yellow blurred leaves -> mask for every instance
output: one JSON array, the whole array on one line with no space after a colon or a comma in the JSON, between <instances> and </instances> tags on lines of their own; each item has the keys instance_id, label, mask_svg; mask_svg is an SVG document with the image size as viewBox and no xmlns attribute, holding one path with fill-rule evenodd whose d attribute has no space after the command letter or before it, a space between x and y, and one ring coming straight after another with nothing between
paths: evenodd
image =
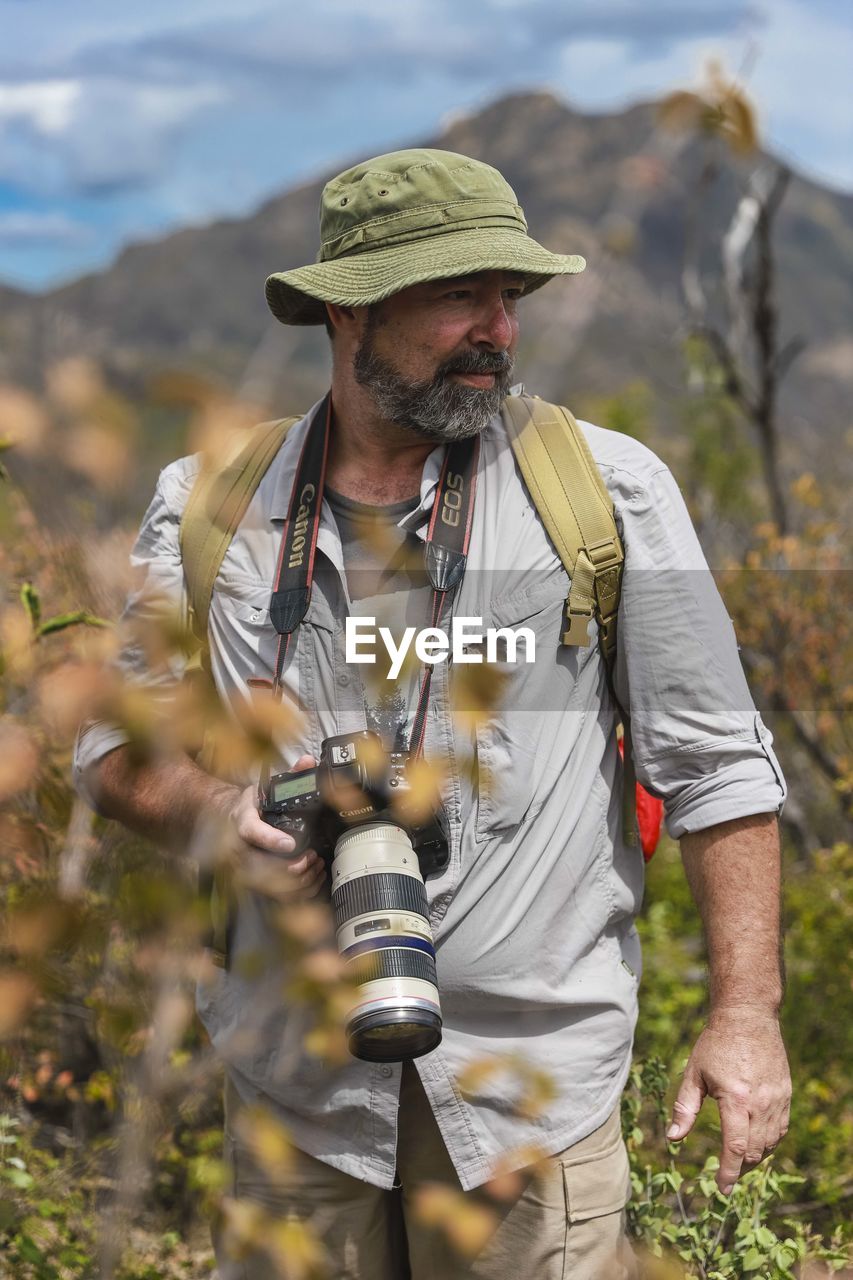
<instances>
[{"instance_id":1,"label":"yellow blurred leaves","mask_svg":"<svg viewBox=\"0 0 853 1280\"><path fill-rule=\"evenodd\" d=\"M236 1127L239 1138L245 1143L255 1160L272 1183L279 1181L290 1171L294 1158L291 1140L284 1126L276 1119L268 1108L261 1106L250 1106L240 1110Z\"/></svg>"},{"instance_id":2,"label":"yellow blurred leaves","mask_svg":"<svg viewBox=\"0 0 853 1280\"><path fill-rule=\"evenodd\" d=\"M484 662L456 666L451 691L454 723L465 729L474 729L494 715L503 702L511 686L509 673L501 665Z\"/></svg>"},{"instance_id":3,"label":"yellow blurred leaves","mask_svg":"<svg viewBox=\"0 0 853 1280\"><path fill-rule=\"evenodd\" d=\"M84 414L92 411L105 390L101 370L91 361L82 357L70 357L57 362L46 371L46 383L48 399L54 407L70 414Z\"/></svg>"},{"instance_id":4,"label":"yellow blurred leaves","mask_svg":"<svg viewBox=\"0 0 853 1280\"><path fill-rule=\"evenodd\" d=\"M427 761L423 756L409 761L406 770L408 790L398 790L392 800L392 812L402 825L416 826L425 823L441 804L441 789L446 776L446 769L442 768L438 762Z\"/></svg>"},{"instance_id":5,"label":"yellow blurred leaves","mask_svg":"<svg viewBox=\"0 0 853 1280\"><path fill-rule=\"evenodd\" d=\"M24 1020L38 997L39 991L33 976L17 970L0 970L0 1036L5 1036L15 1031Z\"/></svg>"},{"instance_id":6,"label":"yellow blurred leaves","mask_svg":"<svg viewBox=\"0 0 853 1280\"><path fill-rule=\"evenodd\" d=\"M8 718L2 718L0 722L0 803L3 803L32 784L38 767L38 751L34 738L25 728Z\"/></svg>"},{"instance_id":7,"label":"yellow blurred leaves","mask_svg":"<svg viewBox=\"0 0 853 1280\"><path fill-rule=\"evenodd\" d=\"M271 690L264 688L250 689L248 698L233 701L231 709L241 732L235 733L232 720L229 733L223 733L224 723L220 722L213 730L213 738L219 758L224 759L226 769L243 768L260 760L272 761L280 757L281 747L298 740L303 731L304 721L298 709L291 702L274 700ZM227 759L230 750L232 760Z\"/></svg>"},{"instance_id":8,"label":"yellow blurred leaves","mask_svg":"<svg viewBox=\"0 0 853 1280\"><path fill-rule=\"evenodd\" d=\"M70 428L65 437L63 451L64 460L71 468L87 478L97 489L107 492L122 488L129 476L132 464L132 442L127 436L108 423L95 420L81 422Z\"/></svg>"},{"instance_id":9,"label":"yellow blurred leaves","mask_svg":"<svg viewBox=\"0 0 853 1280\"><path fill-rule=\"evenodd\" d=\"M51 950L68 941L81 922L78 913L71 905L48 896L26 901L8 913L2 931L2 945L22 958L33 959L44 955Z\"/></svg>"},{"instance_id":10,"label":"yellow blurred leaves","mask_svg":"<svg viewBox=\"0 0 853 1280\"><path fill-rule=\"evenodd\" d=\"M820 510L824 503L824 496L813 473L807 472L802 474L791 484L790 489L792 496L801 504L815 510Z\"/></svg>"},{"instance_id":11,"label":"yellow blurred leaves","mask_svg":"<svg viewBox=\"0 0 853 1280\"><path fill-rule=\"evenodd\" d=\"M0 611L0 653L6 675L20 684L27 684L36 666L35 641L32 622L23 609L19 607L10 607Z\"/></svg>"},{"instance_id":12,"label":"yellow blurred leaves","mask_svg":"<svg viewBox=\"0 0 853 1280\"><path fill-rule=\"evenodd\" d=\"M0 875L3 879L13 870L24 876L33 875L36 871L43 842L34 820L27 815L0 811Z\"/></svg>"},{"instance_id":13,"label":"yellow blurred leaves","mask_svg":"<svg viewBox=\"0 0 853 1280\"><path fill-rule=\"evenodd\" d=\"M69 661L40 676L37 694L39 709L46 725L65 739L72 737L83 719L98 718L120 694L116 674L98 663Z\"/></svg>"},{"instance_id":14,"label":"yellow blurred leaves","mask_svg":"<svg viewBox=\"0 0 853 1280\"><path fill-rule=\"evenodd\" d=\"M321 984L329 984L340 981L343 977L345 972L345 963L337 950L330 947L322 947L308 953L302 962L302 971L305 977L314 982Z\"/></svg>"},{"instance_id":15,"label":"yellow blurred leaves","mask_svg":"<svg viewBox=\"0 0 853 1280\"><path fill-rule=\"evenodd\" d=\"M505 1053L476 1059L463 1068L457 1078L457 1084L463 1096L474 1097L483 1091L484 1085L500 1092L504 1100L511 1097L513 1109L518 1115L531 1119L538 1117L546 1106L557 1096L556 1086L550 1073L536 1066L520 1053Z\"/></svg>"},{"instance_id":16,"label":"yellow blurred leaves","mask_svg":"<svg viewBox=\"0 0 853 1280\"><path fill-rule=\"evenodd\" d=\"M333 935L331 910L327 902L307 901L289 904L281 909L277 914L279 929L306 948L319 945Z\"/></svg>"},{"instance_id":17,"label":"yellow blurred leaves","mask_svg":"<svg viewBox=\"0 0 853 1280\"><path fill-rule=\"evenodd\" d=\"M4 384L0 386L0 435L24 456L58 458L104 493L123 487L131 472L135 439L135 413L124 399L106 386L96 365L82 357L59 361L46 372L47 396L43 402L26 390Z\"/></svg>"},{"instance_id":18,"label":"yellow blurred leaves","mask_svg":"<svg viewBox=\"0 0 853 1280\"><path fill-rule=\"evenodd\" d=\"M663 127L720 138L737 154L749 154L757 148L759 141L755 106L739 85L726 77L718 60L712 59L706 64L706 84L697 92L679 90L665 97L658 109L658 118Z\"/></svg>"},{"instance_id":19,"label":"yellow blurred leaves","mask_svg":"<svg viewBox=\"0 0 853 1280\"><path fill-rule=\"evenodd\" d=\"M326 1024L312 1029L305 1035L303 1043L306 1053L329 1065L341 1065L351 1060L351 1058L345 1033L341 1024Z\"/></svg>"},{"instance_id":20,"label":"yellow blurred leaves","mask_svg":"<svg viewBox=\"0 0 853 1280\"><path fill-rule=\"evenodd\" d=\"M456 1251L464 1258L473 1259L481 1252L493 1235L498 1225L498 1215L495 1211L468 1193L443 1184L435 1183L426 1183L416 1188L413 1194L414 1211L422 1224L441 1231Z\"/></svg>"},{"instance_id":21,"label":"yellow blurred leaves","mask_svg":"<svg viewBox=\"0 0 853 1280\"><path fill-rule=\"evenodd\" d=\"M23 454L28 456L37 454L45 443L49 429L49 417L35 396L21 388L0 383L0 437L8 441Z\"/></svg>"},{"instance_id":22,"label":"yellow blurred leaves","mask_svg":"<svg viewBox=\"0 0 853 1280\"><path fill-rule=\"evenodd\" d=\"M47 372L48 396L58 414L62 428L59 439L61 455L68 466L85 477L99 490L107 492L121 488L128 478L132 465L135 436L135 416L127 403L106 387L99 368L85 358L75 357L60 362Z\"/></svg>"},{"instance_id":23,"label":"yellow blurred leaves","mask_svg":"<svg viewBox=\"0 0 853 1280\"><path fill-rule=\"evenodd\" d=\"M282 1280L317 1280L328 1275L325 1251L308 1225L290 1218L277 1218L253 1201L225 1198L222 1203L226 1251L233 1257L249 1260L258 1253L267 1255Z\"/></svg>"}]
</instances>

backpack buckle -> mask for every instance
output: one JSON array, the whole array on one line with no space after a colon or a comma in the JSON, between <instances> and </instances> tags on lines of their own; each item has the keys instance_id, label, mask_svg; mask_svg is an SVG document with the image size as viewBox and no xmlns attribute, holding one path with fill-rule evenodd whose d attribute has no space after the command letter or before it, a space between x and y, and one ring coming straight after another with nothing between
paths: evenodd
<instances>
[{"instance_id":1,"label":"backpack buckle","mask_svg":"<svg viewBox=\"0 0 853 1280\"><path fill-rule=\"evenodd\" d=\"M568 646L587 647L591 644L588 628L589 623L593 617L592 611L585 612L572 611L567 604L566 615L567 628L562 634L562 644Z\"/></svg>"},{"instance_id":2,"label":"backpack buckle","mask_svg":"<svg viewBox=\"0 0 853 1280\"><path fill-rule=\"evenodd\" d=\"M618 538L610 537L590 545L586 545L585 549L597 575L601 572L621 564L623 558Z\"/></svg>"}]
</instances>

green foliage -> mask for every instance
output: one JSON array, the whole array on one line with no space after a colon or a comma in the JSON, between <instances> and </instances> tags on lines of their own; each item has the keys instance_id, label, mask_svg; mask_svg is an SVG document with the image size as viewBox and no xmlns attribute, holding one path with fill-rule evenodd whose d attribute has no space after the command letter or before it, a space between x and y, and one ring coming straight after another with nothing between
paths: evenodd
<instances>
[{"instance_id":1,"label":"green foliage","mask_svg":"<svg viewBox=\"0 0 853 1280\"><path fill-rule=\"evenodd\" d=\"M725 391L719 372L711 362L704 347L694 340L687 348L688 362L702 389L684 401L682 415L688 447L684 476L685 492L689 500L743 527L756 519L761 509L754 485L757 466L756 450L745 435L742 413Z\"/></svg>"},{"instance_id":2,"label":"green foliage","mask_svg":"<svg viewBox=\"0 0 853 1280\"><path fill-rule=\"evenodd\" d=\"M850 939L853 932L853 846L841 842L832 849L819 852L811 865L796 860L788 867L784 898L784 921L786 930L787 990L784 1011L784 1028L798 1085L788 1140L792 1164L807 1175L806 1197L826 1204L826 1214L841 1220L851 1207L850 1153L853 1148L853 1078L849 1069L853 1056L853 968L850 957Z\"/></svg>"},{"instance_id":3,"label":"green foliage","mask_svg":"<svg viewBox=\"0 0 853 1280\"><path fill-rule=\"evenodd\" d=\"M79 1187L65 1181L66 1173L60 1160L32 1146L16 1117L0 1113L0 1252L17 1280L64 1280L65 1276L83 1277L96 1269L91 1208Z\"/></svg>"},{"instance_id":4,"label":"green foliage","mask_svg":"<svg viewBox=\"0 0 853 1280\"><path fill-rule=\"evenodd\" d=\"M781 1172L769 1161L742 1176L729 1198L722 1195L716 1186L717 1157L709 1156L695 1175L686 1177L675 1161L679 1149L662 1138L669 1118L665 1101L669 1080L662 1060L651 1058L634 1066L622 1103L623 1132L629 1152L633 1196L629 1209L630 1230L640 1251L654 1258L679 1258L685 1276L705 1280L794 1280L796 1264L809 1260L825 1262L831 1270L841 1269L849 1255L842 1243L840 1230L827 1242L820 1240L803 1221L784 1215L784 1200L805 1182L805 1178ZM646 1151L646 1125L657 1130L657 1149L663 1142L666 1153L664 1160Z\"/></svg>"},{"instance_id":5,"label":"green foliage","mask_svg":"<svg viewBox=\"0 0 853 1280\"><path fill-rule=\"evenodd\" d=\"M675 1085L702 1025L705 991L700 925L675 844L665 839L649 866L645 909L638 923L643 942L644 968L636 1046L638 1056L623 1103L623 1125L632 1161L632 1230L655 1255L668 1248L692 1268L687 1274L712 1279L756 1275L774 1280L791 1275L794 1263L810 1256L839 1264L849 1257L849 1152L853 1143L853 1092L847 1067L853 1055L853 991L849 962L849 941L853 901L853 854L848 844L820 853L810 865L797 861L788 850L784 895L788 984L782 1022L794 1081L791 1128L773 1160L741 1178L729 1202L719 1194L714 1181L720 1132L713 1103L706 1102L695 1129L682 1145L667 1144L664 1136ZM785 1209L792 1198L804 1206ZM827 1017L826 996L834 1015Z\"/></svg>"},{"instance_id":6,"label":"green foliage","mask_svg":"<svg viewBox=\"0 0 853 1280\"><path fill-rule=\"evenodd\" d=\"M577 411L580 417L598 424L607 429L619 432L647 444L653 434L653 398L651 388L644 381L637 381L629 384L613 395L586 398L579 401Z\"/></svg>"},{"instance_id":7,"label":"green foliage","mask_svg":"<svg viewBox=\"0 0 853 1280\"><path fill-rule=\"evenodd\" d=\"M108 627L112 625L106 620L98 617L85 610L75 610L52 618L47 620L38 627L37 634L41 637L75 626Z\"/></svg>"},{"instance_id":8,"label":"green foliage","mask_svg":"<svg viewBox=\"0 0 853 1280\"><path fill-rule=\"evenodd\" d=\"M77 626L110 627L109 622L85 610L73 610L42 621L41 614L41 601L39 593L31 582L27 581L22 584L20 591L20 600L30 621L34 634L38 637L44 637L65 630L70 627Z\"/></svg>"},{"instance_id":9,"label":"green foliage","mask_svg":"<svg viewBox=\"0 0 853 1280\"><path fill-rule=\"evenodd\" d=\"M58 1157L34 1145L29 1134L16 1117L0 1112L0 1275L18 1280L89 1280L99 1272L99 1250L98 1193L104 1181L95 1166L69 1155ZM135 1230L130 1241L125 1243L114 1274L115 1280L184 1280L208 1273L212 1262L209 1249L190 1249L179 1231Z\"/></svg>"},{"instance_id":10,"label":"green foliage","mask_svg":"<svg viewBox=\"0 0 853 1280\"><path fill-rule=\"evenodd\" d=\"M105 1228L116 1205L123 1125L144 1111L151 1174L111 1272L117 1280L173 1280L207 1273L206 1219L225 1189L218 1082L201 1028L188 1017L161 1065L154 1098L142 1107L140 1082L154 1023L158 984L183 973L185 1008L207 907L175 861L125 833L81 817L68 784L73 727L100 691L114 636L84 593L66 546L43 531L14 487L4 485L0 569L10 585L0 604L0 731L8 734L0 779L0 882L3 886L0 991L0 1256L14 1280L87 1280L101 1270ZM688 353L704 389L685 410L682 456L695 509L713 533L724 519L736 569L722 587L745 652L755 657L753 681L775 709L786 695L800 718L773 725L785 752L785 771L798 770L797 800L812 844L786 848L785 918L788 989L784 1020L795 1090L790 1132L772 1161L745 1176L727 1201L714 1183L719 1135L714 1106L707 1103L693 1133L677 1150L663 1134L677 1078L703 1024L705 994L702 932L674 844L666 840L649 867L647 903L639 923L645 958L636 1064L622 1105L634 1190L630 1228L648 1255L648 1280L685 1273L700 1280L805 1280L805 1259L841 1266L851 1199L853 991L848 956L853 900L851 846L839 843L839 803L851 795L848 679L842 642L847 620L839 579L841 533L812 477L801 476L795 495L814 515L795 538L750 528L761 497L753 491L754 454L705 350ZM640 383L582 408L585 416L642 440L653 441L651 393ZM88 446L85 434L78 461L107 460L109 467L91 467L91 482L113 496L123 457ZM163 725L132 699L120 708L147 743ZM317 1005L329 997L324 978L305 971L300 990ZM75 841L85 868L74 891L61 879ZM83 1066L73 1072L64 1065L69 1038ZM654 1262L667 1258L680 1270L657 1273ZM304 938L295 931L287 944L304 951Z\"/></svg>"},{"instance_id":11,"label":"green foliage","mask_svg":"<svg viewBox=\"0 0 853 1280\"><path fill-rule=\"evenodd\" d=\"M22 584L19 595L21 602L26 612L34 631L39 629L41 618L41 605L39 593L31 582L27 581Z\"/></svg>"}]
</instances>

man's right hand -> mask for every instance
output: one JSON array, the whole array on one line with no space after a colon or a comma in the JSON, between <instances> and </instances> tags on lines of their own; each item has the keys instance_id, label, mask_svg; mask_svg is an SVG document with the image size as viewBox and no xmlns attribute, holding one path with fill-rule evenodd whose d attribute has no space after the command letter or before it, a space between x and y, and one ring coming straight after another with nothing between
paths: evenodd
<instances>
[{"instance_id":1,"label":"man's right hand","mask_svg":"<svg viewBox=\"0 0 853 1280\"><path fill-rule=\"evenodd\" d=\"M326 878L325 861L315 850L309 849L294 858L295 841L290 835L263 821L257 810L257 786L248 786L226 812L239 843L236 850L240 871L240 878L247 887L273 898L288 901L294 898L312 898L319 893ZM292 766L297 770L315 767L315 760L309 755L304 755Z\"/></svg>"},{"instance_id":2,"label":"man's right hand","mask_svg":"<svg viewBox=\"0 0 853 1280\"><path fill-rule=\"evenodd\" d=\"M182 854L192 845L201 824L212 818L221 825L224 818L230 847L244 884L272 897L286 899L315 897L325 880L325 863L313 849L294 858L294 839L261 820L257 810L257 791L254 785L242 790L210 776L188 757L162 761L141 767L133 760L128 747L122 746L107 754L94 767L87 784L97 799L101 813ZM295 763L298 769L314 767L314 759L306 754Z\"/></svg>"}]
</instances>

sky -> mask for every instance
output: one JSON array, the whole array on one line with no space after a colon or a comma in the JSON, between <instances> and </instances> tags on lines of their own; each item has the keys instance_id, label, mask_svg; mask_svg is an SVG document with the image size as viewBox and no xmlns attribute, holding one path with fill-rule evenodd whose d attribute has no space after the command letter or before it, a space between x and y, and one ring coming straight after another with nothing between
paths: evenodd
<instances>
[{"instance_id":1,"label":"sky","mask_svg":"<svg viewBox=\"0 0 853 1280\"><path fill-rule=\"evenodd\" d=\"M108 265L126 243L159 237L176 228L249 213L284 188L375 154L432 137L454 112L475 110L506 92L545 87L580 111L609 111L700 83L709 56L742 78L759 109L764 143L800 171L843 191L853 192L853 7L848 0L403 0L288 0L274 4L260 0L148 0L136 5L97 0L0 0L0 282L38 291Z\"/></svg>"}]
</instances>

